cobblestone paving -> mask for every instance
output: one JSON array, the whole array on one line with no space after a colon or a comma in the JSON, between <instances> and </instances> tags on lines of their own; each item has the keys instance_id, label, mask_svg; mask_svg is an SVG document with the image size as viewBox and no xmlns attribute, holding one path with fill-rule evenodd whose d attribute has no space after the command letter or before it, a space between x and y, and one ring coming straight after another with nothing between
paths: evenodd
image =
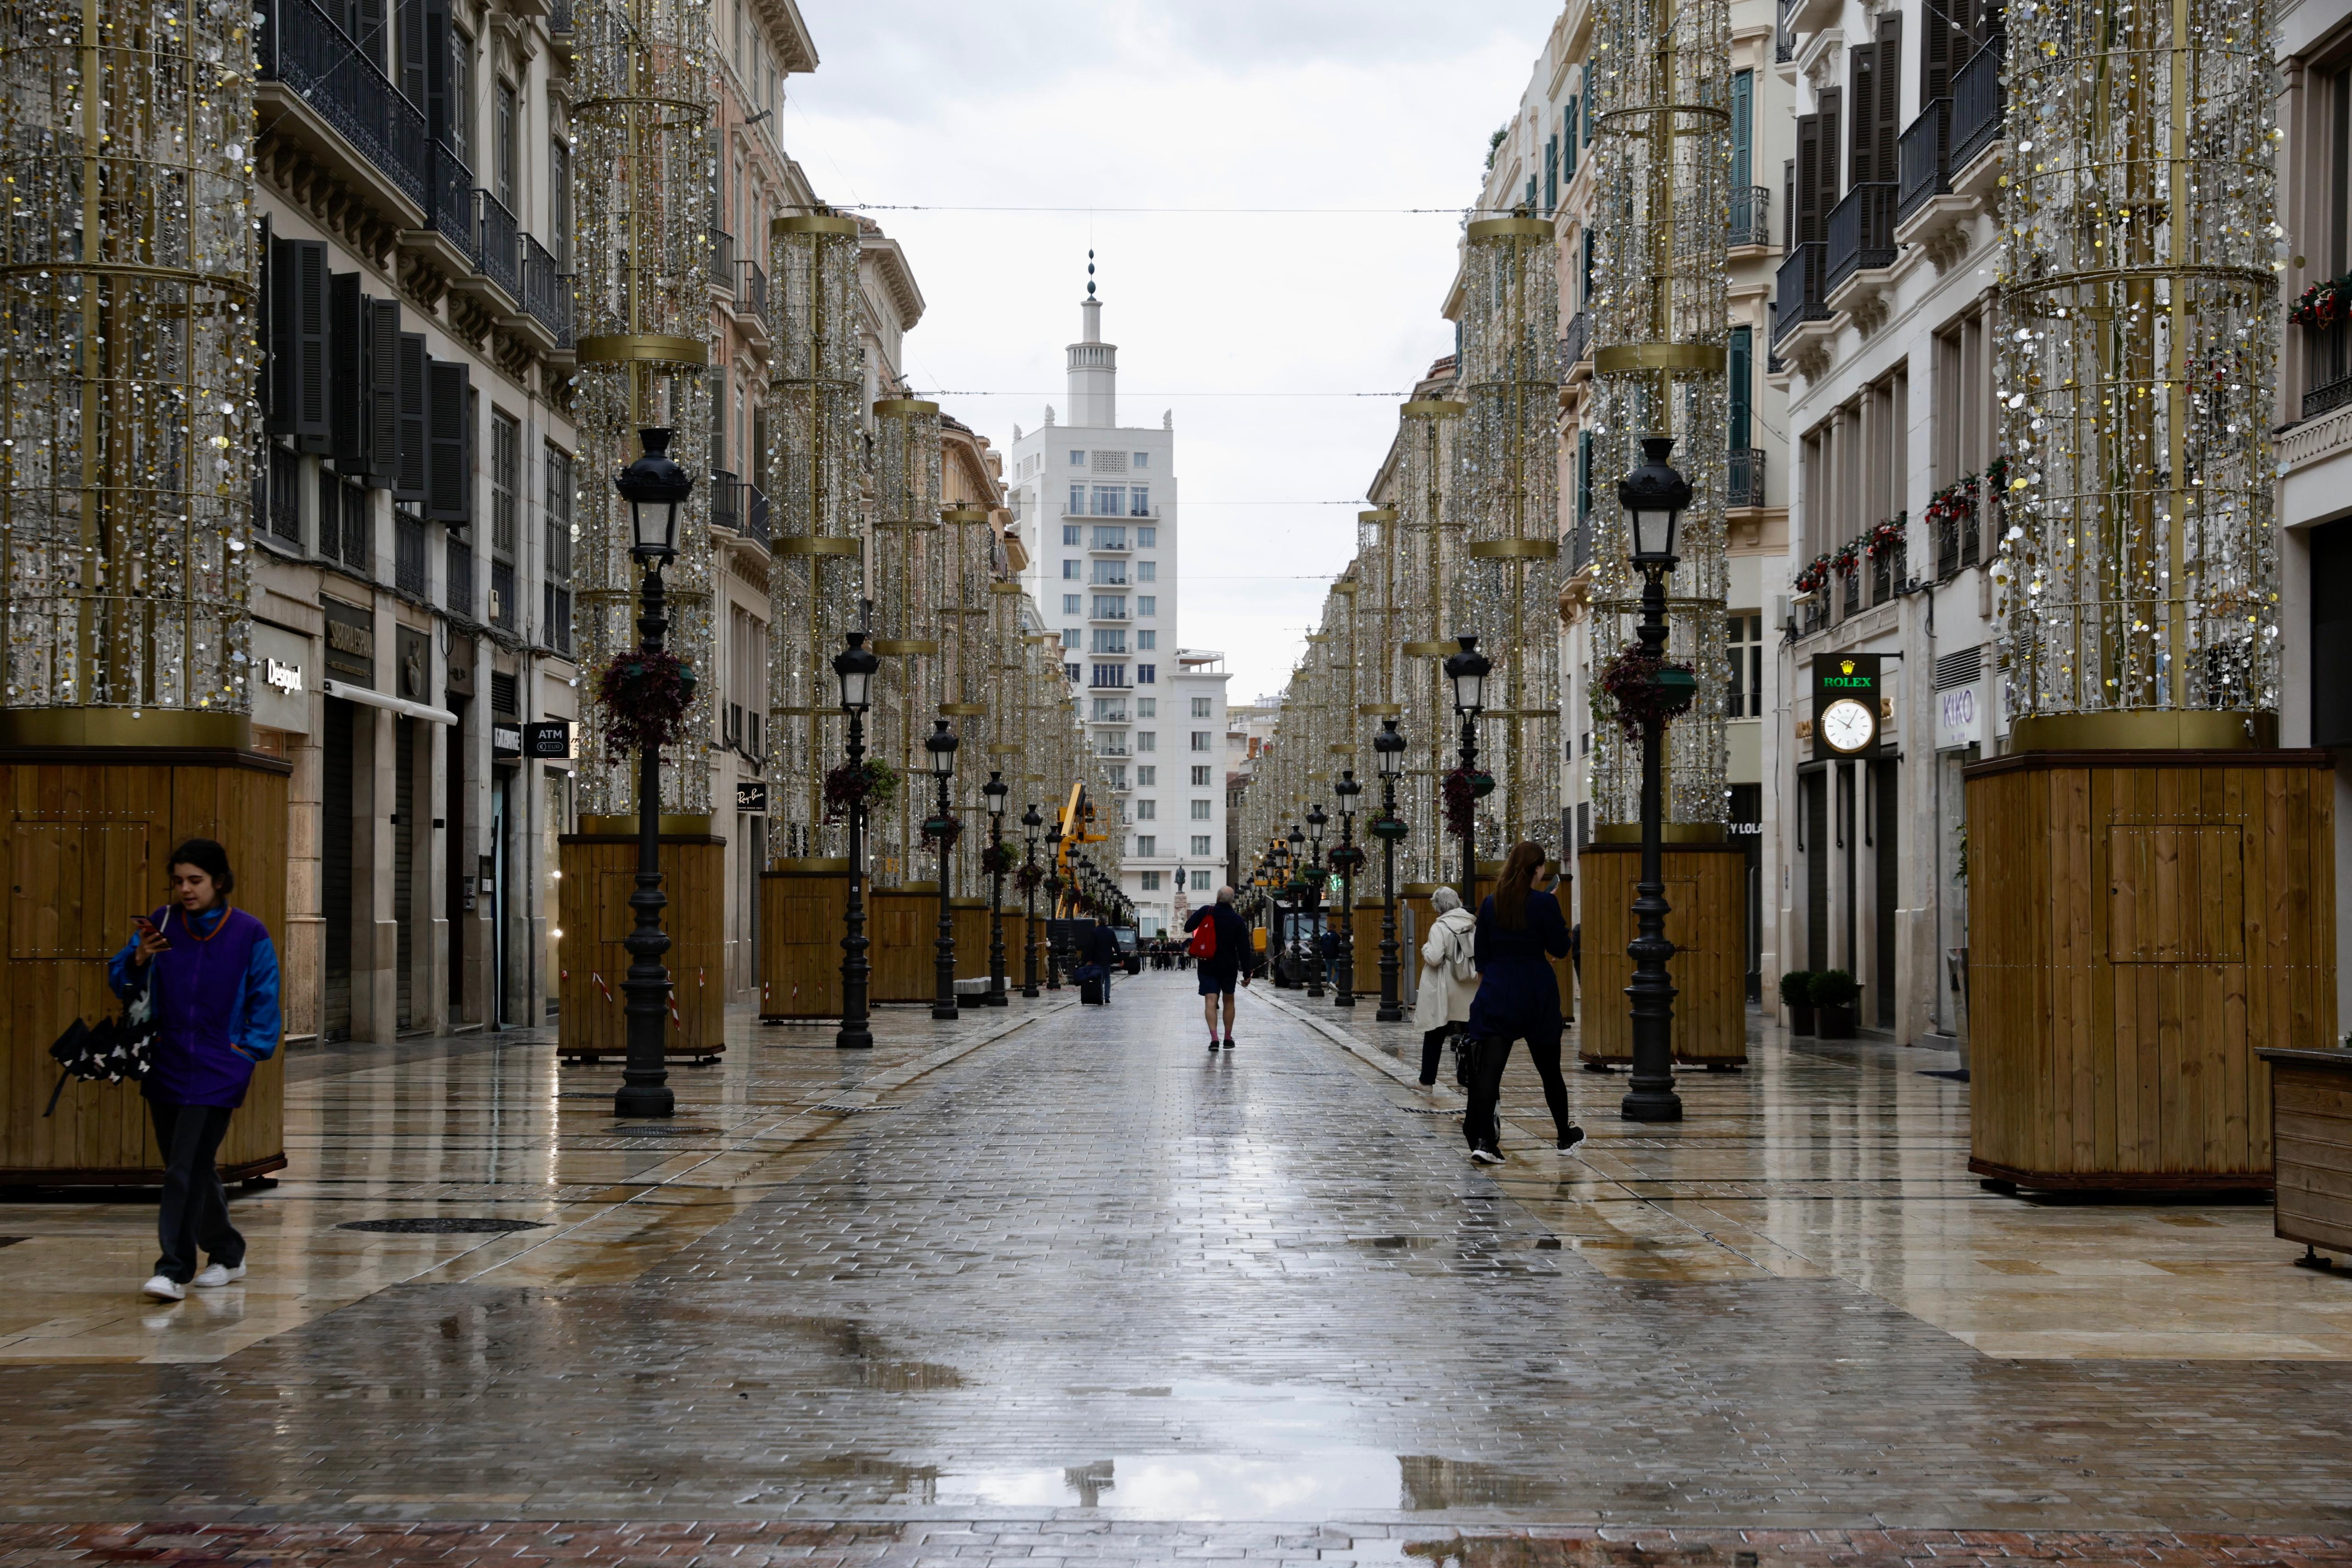
<instances>
[{"instance_id":1,"label":"cobblestone paving","mask_svg":"<svg viewBox=\"0 0 2352 1568\"><path fill-rule=\"evenodd\" d=\"M1410 1558L1469 1563L1800 1562L2341 1560L2340 1544L2282 1539L1922 1534L1940 1531L2330 1531L2352 1515L2352 1371L2337 1362L2015 1360L1992 1357L1832 1269L1628 1269L1568 1226L1593 1169L1530 1138L1525 1085L1499 1181L1463 1162L1457 1130L1417 1089L1252 994L1234 1054L1204 1052L1188 975L1127 983L1112 1008L1062 1009L959 1058L865 1089L877 1113L832 1116L805 1136L730 1145L723 1179L599 1265L592 1237L425 1271L207 1362L0 1366L0 1517L23 1521L673 1521L677 1529L593 1527L337 1536L309 1531L117 1537L19 1526L0 1536L0 1568L37 1561L350 1560L838 1561ZM1595 1542L1593 1527L1673 1529L1643 1548ZM1511 1522L1577 1531L1573 1540L1488 1531ZM1633 1139L1594 1161L1642 1159Z\"/></svg>"}]
</instances>

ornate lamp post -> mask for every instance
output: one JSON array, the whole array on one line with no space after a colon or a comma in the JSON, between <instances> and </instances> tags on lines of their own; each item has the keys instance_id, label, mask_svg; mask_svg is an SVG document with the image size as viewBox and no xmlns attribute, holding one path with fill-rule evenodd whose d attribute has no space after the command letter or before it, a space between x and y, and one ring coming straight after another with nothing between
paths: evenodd
<instances>
[{"instance_id":1,"label":"ornate lamp post","mask_svg":"<svg viewBox=\"0 0 2352 1568\"><path fill-rule=\"evenodd\" d=\"M952 858L956 824L950 810L950 789L959 742L947 719L935 719L933 731L924 742L936 784L935 817L930 825L938 848L939 923L935 952L935 995L931 1016L937 1021L953 1021L959 1015L955 984L955 945L950 901Z\"/></svg>"},{"instance_id":2,"label":"ornate lamp post","mask_svg":"<svg viewBox=\"0 0 2352 1568\"><path fill-rule=\"evenodd\" d=\"M1444 660L1444 673L1452 685L1454 709L1461 721L1459 745L1459 768L1467 787L1475 788L1476 754L1476 721L1485 705L1484 681L1491 670L1491 661L1476 648L1477 637L1465 634L1458 638L1460 650ZM1460 889L1465 908L1477 912L1475 806L1466 830L1462 837L1462 881Z\"/></svg>"},{"instance_id":3,"label":"ornate lamp post","mask_svg":"<svg viewBox=\"0 0 2352 1568\"><path fill-rule=\"evenodd\" d=\"M1044 820L1036 804L1031 803L1021 818L1024 837L1024 876L1022 879L1024 902L1024 978L1021 994L1025 999L1035 999L1039 994L1037 965L1035 905L1034 896L1037 884L1035 858L1039 831Z\"/></svg>"},{"instance_id":4,"label":"ornate lamp post","mask_svg":"<svg viewBox=\"0 0 2352 1568\"><path fill-rule=\"evenodd\" d=\"M1336 946L1335 1007L1352 1008L1357 1005L1353 985L1354 948L1353 943L1354 904L1352 877L1361 853L1353 844L1352 832L1356 798L1363 789L1349 768L1332 787L1339 799L1342 840L1331 858L1342 879L1342 911L1344 920Z\"/></svg>"},{"instance_id":5,"label":"ornate lamp post","mask_svg":"<svg viewBox=\"0 0 2352 1568\"><path fill-rule=\"evenodd\" d=\"M1405 1017L1401 1000L1393 858L1396 845L1407 833L1407 825L1396 814L1395 787L1402 770L1406 742L1394 718L1388 718L1372 742L1382 789L1382 816L1372 824L1372 833L1381 840L1383 854L1383 909L1381 950L1381 1002L1375 1017L1378 1022L1400 1022Z\"/></svg>"},{"instance_id":6,"label":"ornate lamp post","mask_svg":"<svg viewBox=\"0 0 2352 1568\"><path fill-rule=\"evenodd\" d=\"M671 944L660 922L667 903L659 863L660 758L658 746L646 745L640 749L637 793L639 840L635 889L628 900L637 919L624 944L634 959L625 978L626 1039L624 1081L615 1093L614 1114L623 1118L666 1118L674 1115L675 1094L667 1085L663 1032L671 986L662 958ZM678 511L692 491L693 478L667 455L672 431L653 426L640 430L643 454L614 479L615 489L631 509L632 554L645 569L641 594L640 653L661 653L667 626L663 564L676 556Z\"/></svg>"},{"instance_id":7,"label":"ornate lamp post","mask_svg":"<svg viewBox=\"0 0 2352 1568\"><path fill-rule=\"evenodd\" d=\"M1307 979L1301 945L1302 936L1300 917L1306 909L1308 889L1304 831L1294 822L1287 836L1283 862L1286 876L1285 892L1289 896L1285 922L1285 945L1302 984ZM1319 991L1309 990L1310 995L1319 994Z\"/></svg>"},{"instance_id":8,"label":"ornate lamp post","mask_svg":"<svg viewBox=\"0 0 2352 1568\"><path fill-rule=\"evenodd\" d=\"M1058 932L1061 916L1061 897L1065 885L1061 871L1061 845L1065 835L1058 816L1045 835L1047 848L1047 873L1043 885L1048 895L1047 991L1057 991L1062 988Z\"/></svg>"},{"instance_id":9,"label":"ornate lamp post","mask_svg":"<svg viewBox=\"0 0 2352 1568\"><path fill-rule=\"evenodd\" d=\"M1322 841L1328 819L1318 803L1311 807L1306 819L1311 846L1305 877L1307 910L1320 921L1326 873L1322 852ZM1321 999L1324 994L1325 965L1321 929L1308 933L1307 998Z\"/></svg>"},{"instance_id":10,"label":"ornate lamp post","mask_svg":"<svg viewBox=\"0 0 2352 1568\"><path fill-rule=\"evenodd\" d=\"M1645 1122L1679 1121L1683 1113L1672 1070L1673 987L1666 964L1675 950L1664 932L1668 906L1662 876L1662 719L1653 712L1643 730L1641 806L1642 860L1633 909L1637 932L1627 950L1635 968L1630 986L1633 1062L1628 1091L1620 1104L1622 1120ZM1637 632L1645 657L1662 661L1667 637L1665 578L1676 564L1675 538L1680 510L1692 500L1692 486L1666 461L1675 444L1671 437L1650 437L1643 441L1645 461L1621 482L1618 498L1630 517L1633 563L1643 574L1642 616Z\"/></svg>"},{"instance_id":11,"label":"ornate lamp post","mask_svg":"<svg viewBox=\"0 0 2352 1568\"><path fill-rule=\"evenodd\" d=\"M990 827L991 900L990 983L985 1004L992 1007L1009 1006L1002 924L1002 894L1003 876L1001 868L1002 826L1010 787L1002 781L1001 772L992 771L988 783L982 789Z\"/></svg>"},{"instance_id":12,"label":"ornate lamp post","mask_svg":"<svg viewBox=\"0 0 2352 1568\"><path fill-rule=\"evenodd\" d=\"M848 838L849 881L845 916L843 977L844 1014L835 1046L842 1048L870 1048L873 1045L868 1007L869 951L864 903L866 800L862 776L849 806ZM846 763L854 775L861 774L864 762L864 716L870 707L873 680L880 667L880 657L865 646L866 633L855 629L845 633L846 647L832 662L840 683L842 709L847 717Z\"/></svg>"}]
</instances>

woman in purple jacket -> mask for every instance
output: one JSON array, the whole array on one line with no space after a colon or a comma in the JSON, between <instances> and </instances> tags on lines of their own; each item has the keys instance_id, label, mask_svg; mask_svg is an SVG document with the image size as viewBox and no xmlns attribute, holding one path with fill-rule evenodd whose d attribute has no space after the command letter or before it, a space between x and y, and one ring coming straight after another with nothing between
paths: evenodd
<instances>
[{"instance_id":1,"label":"woman in purple jacket","mask_svg":"<svg viewBox=\"0 0 2352 1568\"><path fill-rule=\"evenodd\" d=\"M173 902L138 921L139 932L110 962L110 983L126 1000L143 977L158 1027L144 1091L166 1167L159 1222L161 1255L142 1291L156 1300L181 1300L187 1287L219 1288L245 1276L246 1243L230 1223L215 1159L233 1110L241 1105L255 1066L274 1055L280 1037L279 971L271 940L261 921L226 902L235 881L222 845L198 837L183 843L169 858ZM198 1248L209 1257L208 1267L196 1271Z\"/></svg>"}]
</instances>

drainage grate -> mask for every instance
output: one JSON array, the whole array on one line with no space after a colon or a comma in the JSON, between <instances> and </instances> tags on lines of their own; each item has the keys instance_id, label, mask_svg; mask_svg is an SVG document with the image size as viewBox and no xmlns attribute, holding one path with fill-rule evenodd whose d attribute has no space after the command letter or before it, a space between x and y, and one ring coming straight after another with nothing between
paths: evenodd
<instances>
[{"instance_id":1,"label":"drainage grate","mask_svg":"<svg viewBox=\"0 0 2352 1568\"><path fill-rule=\"evenodd\" d=\"M1454 1117L1463 1114L1465 1107L1401 1106L1394 1107L1407 1114L1424 1116L1438 1116Z\"/></svg>"},{"instance_id":2,"label":"drainage grate","mask_svg":"<svg viewBox=\"0 0 2352 1568\"><path fill-rule=\"evenodd\" d=\"M337 1228L373 1233L408 1235L413 1234L499 1234L546 1227L547 1222L478 1216L409 1216L393 1218L343 1222Z\"/></svg>"},{"instance_id":3,"label":"drainage grate","mask_svg":"<svg viewBox=\"0 0 2352 1568\"><path fill-rule=\"evenodd\" d=\"M897 1106L876 1104L845 1104L827 1102L814 1106L814 1110L824 1113L841 1115L853 1115L881 1112L895 1110Z\"/></svg>"},{"instance_id":4,"label":"drainage grate","mask_svg":"<svg viewBox=\"0 0 2352 1568\"><path fill-rule=\"evenodd\" d=\"M610 1135L640 1136L717 1136L719 1129L701 1126L677 1125L666 1122L619 1122L607 1129Z\"/></svg>"}]
</instances>

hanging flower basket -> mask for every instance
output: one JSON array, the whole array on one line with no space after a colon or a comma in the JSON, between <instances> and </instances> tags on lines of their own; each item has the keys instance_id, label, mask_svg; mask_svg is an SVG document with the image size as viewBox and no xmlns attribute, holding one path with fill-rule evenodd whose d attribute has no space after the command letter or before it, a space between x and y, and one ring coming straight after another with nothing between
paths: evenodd
<instances>
[{"instance_id":1,"label":"hanging flower basket","mask_svg":"<svg viewBox=\"0 0 2352 1568\"><path fill-rule=\"evenodd\" d=\"M852 808L861 805L869 811L886 808L894 797L900 779L887 763L874 758L856 764L842 763L828 771L824 784L825 820L842 821Z\"/></svg>"},{"instance_id":2,"label":"hanging flower basket","mask_svg":"<svg viewBox=\"0 0 2352 1568\"><path fill-rule=\"evenodd\" d=\"M1032 863L1021 866L1012 876L1015 889L1025 896L1033 893L1044 885L1047 879L1043 867Z\"/></svg>"},{"instance_id":3,"label":"hanging flower basket","mask_svg":"<svg viewBox=\"0 0 2352 1568\"><path fill-rule=\"evenodd\" d=\"M1832 561L1828 554L1818 556L1795 577L1793 585L1800 594L1809 594L1818 591L1828 583Z\"/></svg>"},{"instance_id":4,"label":"hanging flower basket","mask_svg":"<svg viewBox=\"0 0 2352 1568\"><path fill-rule=\"evenodd\" d=\"M1906 514L1899 513L1894 518L1876 526L1869 535L1865 547L1866 554L1874 561L1885 555L1900 553L1906 546L1907 532L1905 523Z\"/></svg>"},{"instance_id":5,"label":"hanging flower basket","mask_svg":"<svg viewBox=\"0 0 2352 1568\"><path fill-rule=\"evenodd\" d=\"M1368 827L1375 838L1389 842L1401 842L1410 836L1410 825L1403 817L1392 816L1382 816L1372 819Z\"/></svg>"},{"instance_id":6,"label":"hanging flower basket","mask_svg":"<svg viewBox=\"0 0 2352 1568\"><path fill-rule=\"evenodd\" d=\"M1329 853L1328 860L1333 871L1350 876L1361 869L1366 862L1367 858L1363 849L1351 844L1334 847Z\"/></svg>"},{"instance_id":7,"label":"hanging flower basket","mask_svg":"<svg viewBox=\"0 0 2352 1568\"><path fill-rule=\"evenodd\" d=\"M1013 845L999 843L990 846L982 850L980 857L980 868L984 875L994 877L1011 875L1021 861L1019 854Z\"/></svg>"},{"instance_id":8,"label":"hanging flower basket","mask_svg":"<svg viewBox=\"0 0 2352 1568\"><path fill-rule=\"evenodd\" d=\"M1660 727L1690 710L1696 696L1696 677L1689 666L1667 662L1633 643L1603 667L1599 686L1613 703L1615 720L1627 742L1640 742L1653 726Z\"/></svg>"},{"instance_id":9,"label":"hanging flower basket","mask_svg":"<svg viewBox=\"0 0 2352 1568\"><path fill-rule=\"evenodd\" d=\"M2289 309L2287 321L2294 325L2324 329L2344 320L2352 302L2352 276L2318 281L2309 286Z\"/></svg>"},{"instance_id":10,"label":"hanging flower basket","mask_svg":"<svg viewBox=\"0 0 2352 1568\"><path fill-rule=\"evenodd\" d=\"M943 852L951 852L961 836L961 821L950 816L928 817L921 826L920 834L925 843L932 846Z\"/></svg>"},{"instance_id":11,"label":"hanging flower basket","mask_svg":"<svg viewBox=\"0 0 2352 1568\"><path fill-rule=\"evenodd\" d=\"M1856 542L1849 542L1840 547L1830 562L1831 570L1840 577L1851 577L1859 567L1861 557Z\"/></svg>"},{"instance_id":12,"label":"hanging flower basket","mask_svg":"<svg viewBox=\"0 0 2352 1568\"><path fill-rule=\"evenodd\" d=\"M1455 839L1465 840L1471 837L1475 826L1476 801L1492 792L1496 784L1491 775L1484 773L1472 773L1457 766L1443 776L1442 792L1446 834Z\"/></svg>"},{"instance_id":13,"label":"hanging flower basket","mask_svg":"<svg viewBox=\"0 0 2352 1568\"><path fill-rule=\"evenodd\" d=\"M650 652L635 649L616 653L597 674L593 689L603 710L603 733L609 752L638 754L675 744L686 735L688 713L695 696L696 678L690 666L668 651Z\"/></svg>"}]
</instances>

